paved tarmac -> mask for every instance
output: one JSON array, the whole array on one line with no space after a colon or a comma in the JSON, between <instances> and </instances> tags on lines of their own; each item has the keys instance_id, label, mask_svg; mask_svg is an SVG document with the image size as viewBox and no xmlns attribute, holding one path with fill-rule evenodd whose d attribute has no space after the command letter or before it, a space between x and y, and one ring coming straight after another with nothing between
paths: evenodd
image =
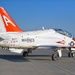
<instances>
[{"instance_id":1,"label":"paved tarmac","mask_svg":"<svg viewBox=\"0 0 75 75\"><path fill-rule=\"evenodd\" d=\"M51 60L51 56L53 52L49 50L37 50L33 51L33 53L28 56L29 57L24 58L20 55L22 54L18 54L12 53L8 51L0 49L0 75L75 75L75 57L73 58L71 58L67 57L67 55L68 51L63 51L63 57L58 59L57 61L53 61Z\"/></svg>"}]
</instances>

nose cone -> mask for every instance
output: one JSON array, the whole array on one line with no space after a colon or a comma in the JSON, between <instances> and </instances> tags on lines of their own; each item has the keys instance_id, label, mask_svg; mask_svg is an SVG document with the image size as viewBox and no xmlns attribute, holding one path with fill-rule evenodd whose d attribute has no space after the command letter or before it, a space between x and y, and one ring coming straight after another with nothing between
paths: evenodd
<instances>
[{"instance_id":1,"label":"nose cone","mask_svg":"<svg viewBox=\"0 0 75 75\"><path fill-rule=\"evenodd\" d=\"M75 38L71 39L75 42Z\"/></svg>"}]
</instances>

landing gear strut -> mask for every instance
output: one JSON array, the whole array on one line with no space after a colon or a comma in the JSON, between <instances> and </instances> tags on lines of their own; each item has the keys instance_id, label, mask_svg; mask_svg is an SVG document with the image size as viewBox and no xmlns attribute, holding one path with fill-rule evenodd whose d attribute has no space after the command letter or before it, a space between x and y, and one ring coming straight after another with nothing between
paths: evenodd
<instances>
[{"instance_id":1,"label":"landing gear strut","mask_svg":"<svg viewBox=\"0 0 75 75\"><path fill-rule=\"evenodd\" d=\"M59 57L63 56L62 55L62 49L57 50L59 49L54 50L55 53L52 55L52 60L56 61L58 58Z\"/></svg>"},{"instance_id":2,"label":"landing gear strut","mask_svg":"<svg viewBox=\"0 0 75 75\"><path fill-rule=\"evenodd\" d=\"M68 58L69 57L74 57L75 49L75 48L69 48Z\"/></svg>"},{"instance_id":3,"label":"landing gear strut","mask_svg":"<svg viewBox=\"0 0 75 75\"><path fill-rule=\"evenodd\" d=\"M26 51L23 52L23 57L24 57L28 56L28 52Z\"/></svg>"}]
</instances>

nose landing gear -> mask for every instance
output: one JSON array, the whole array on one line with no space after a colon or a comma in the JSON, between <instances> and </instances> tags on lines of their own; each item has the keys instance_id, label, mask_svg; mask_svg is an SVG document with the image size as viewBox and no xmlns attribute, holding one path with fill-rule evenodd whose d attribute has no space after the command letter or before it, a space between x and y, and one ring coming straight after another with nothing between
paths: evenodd
<instances>
[{"instance_id":1,"label":"nose landing gear","mask_svg":"<svg viewBox=\"0 0 75 75\"><path fill-rule=\"evenodd\" d=\"M68 53L68 57L74 57L74 53L70 52Z\"/></svg>"},{"instance_id":2,"label":"nose landing gear","mask_svg":"<svg viewBox=\"0 0 75 75\"><path fill-rule=\"evenodd\" d=\"M74 57L75 55L75 48L69 48L68 58L69 57Z\"/></svg>"}]
</instances>

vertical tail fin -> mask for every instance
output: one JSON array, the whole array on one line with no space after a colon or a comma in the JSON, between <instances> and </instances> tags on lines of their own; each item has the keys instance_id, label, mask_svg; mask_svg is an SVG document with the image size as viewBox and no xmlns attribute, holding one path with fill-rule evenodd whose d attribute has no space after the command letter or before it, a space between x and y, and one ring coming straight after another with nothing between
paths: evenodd
<instances>
[{"instance_id":1,"label":"vertical tail fin","mask_svg":"<svg viewBox=\"0 0 75 75\"><path fill-rule=\"evenodd\" d=\"M5 10L3 7L0 7L0 31L5 32L5 31L8 32L22 32L22 31L17 25L11 17Z\"/></svg>"}]
</instances>

